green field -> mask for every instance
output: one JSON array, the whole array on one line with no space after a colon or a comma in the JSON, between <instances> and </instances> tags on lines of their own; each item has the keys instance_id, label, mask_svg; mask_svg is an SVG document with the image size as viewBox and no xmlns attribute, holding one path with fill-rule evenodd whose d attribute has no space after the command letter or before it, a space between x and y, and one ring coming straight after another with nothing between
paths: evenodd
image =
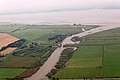
<instances>
[{"instance_id":1,"label":"green field","mask_svg":"<svg viewBox=\"0 0 120 80\"><path fill-rule=\"evenodd\" d=\"M60 27L52 26L54 27L50 26L45 27L47 26L43 26L41 29L41 26L35 26L21 25L15 25L9 26L11 25L7 26L8 25L4 26L0 26L0 32L7 33L11 34L19 38L23 38L31 41L44 42L44 43L48 42L48 43L52 41L48 41L48 38L58 35L67 35L68 36L72 34L77 33L82 31L80 27L71 27L67 26L69 27L59 26Z\"/></svg>"},{"instance_id":2,"label":"green field","mask_svg":"<svg viewBox=\"0 0 120 80\"><path fill-rule=\"evenodd\" d=\"M89 69L90 68L85 69L71 68L64 68L64 69L59 71L54 77L56 78L63 79L74 79L87 78L85 77L89 78L97 76L95 77L101 77L102 74L101 73L102 70L100 69L91 69L93 68Z\"/></svg>"},{"instance_id":3,"label":"green field","mask_svg":"<svg viewBox=\"0 0 120 80\"><path fill-rule=\"evenodd\" d=\"M101 77L102 75L102 67L101 69L102 65L102 56L101 52L102 50L102 46L80 46L79 48L74 54L72 58L73 59L70 59L66 65L66 67L62 70L61 70L54 76L57 78L81 78L92 77L96 76L94 77Z\"/></svg>"},{"instance_id":4,"label":"green field","mask_svg":"<svg viewBox=\"0 0 120 80\"><path fill-rule=\"evenodd\" d=\"M71 60L67 63L67 68L91 68L98 67L102 65L102 53L101 55L102 47L100 46L83 46L85 47L80 47L74 54L74 55Z\"/></svg>"},{"instance_id":5,"label":"green field","mask_svg":"<svg viewBox=\"0 0 120 80\"><path fill-rule=\"evenodd\" d=\"M59 70L53 77L58 78L64 79L69 78L101 78L101 77L106 78L115 78L120 77L120 35L120 28L112 30L111 30L98 33L84 37L86 40L81 42L78 49L74 54L72 58L72 59L69 60L65 68Z\"/></svg>"},{"instance_id":6,"label":"green field","mask_svg":"<svg viewBox=\"0 0 120 80\"><path fill-rule=\"evenodd\" d=\"M12 34L20 38L22 38L32 41L40 42L44 43L48 42L46 43L50 43L53 41L48 41L48 38L58 35L70 35L75 33L76 32L80 32L81 31L80 27L79 29L74 29L72 28L68 29L70 28L64 29L65 28L61 29L51 29L53 28L49 29L43 29L37 28L39 29L35 28L29 28L29 29L17 31L13 33Z\"/></svg>"},{"instance_id":7,"label":"green field","mask_svg":"<svg viewBox=\"0 0 120 80\"><path fill-rule=\"evenodd\" d=\"M48 38L51 37L58 35L66 35L68 36L82 31L81 27L82 29L83 27L87 30L97 27L95 26L90 25L92 26L87 25L89 26L83 26L85 25L81 26L65 25L43 25L45 26L40 25L34 26L36 25L23 25L18 24L14 25L0 25L0 32L7 33L11 34L19 38L23 38L31 41L34 41L46 43L46 42L49 43L53 41L48 41Z\"/></svg>"},{"instance_id":8,"label":"green field","mask_svg":"<svg viewBox=\"0 0 120 80\"><path fill-rule=\"evenodd\" d=\"M104 57L103 70L104 77L120 77L120 44L117 44L113 45L105 46L105 52Z\"/></svg>"},{"instance_id":9,"label":"green field","mask_svg":"<svg viewBox=\"0 0 120 80\"><path fill-rule=\"evenodd\" d=\"M10 54L11 55L6 56L6 59L2 62L0 62L0 68L3 67L1 68L6 67L10 68L9 67L13 68L16 67L14 68L18 67L22 67L20 68L24 67L28 67L37 61L39 59L37 57L35 58L27 56L22 57L18 56L14 56Z\"/></svg>"},{"instance_id":10,"label":"green field","mask_svg":"<svg viewBox=\"0 0 120 80\"><path fill-rule=\"evenodd\" d=\"M26 69L13 68L0 68L0 80L5 80L7 78L13 78L17 76L15 75L18 75L24 71Z\"/></svg>"}]
</instances>

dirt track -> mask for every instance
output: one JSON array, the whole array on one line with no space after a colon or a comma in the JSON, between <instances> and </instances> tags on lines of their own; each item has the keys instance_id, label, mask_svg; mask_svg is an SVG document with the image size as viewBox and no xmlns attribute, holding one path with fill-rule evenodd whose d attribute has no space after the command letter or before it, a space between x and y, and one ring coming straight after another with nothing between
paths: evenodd
<instances>
[{"instance_id":1,"label":"dirt track","mask_svg":"<svg viewBox=\"0 0 120 80\"><path fill-rule=\"evenodd\" d=\"M50 80L46 77L46 73L47 75L51 70L52 69L53 69L56 64L59 60L60 56L62 52L65 48L64 49L63 45L70 44L75 44L75 42L71 41L72 38L76 36L82 37L88 35L99 32L106 30L113 29L113 28L117 28L119 26L116 26L112 27L100 27L93 29L80 33L70 36L65 39L64 40L62 43L62 47L56 49L48 59L42 67L41 65L41 68L34 74L30 77L25 79L26 80ZM78 41L77 43L79 43Z\"/></svg>"}]
</instances>

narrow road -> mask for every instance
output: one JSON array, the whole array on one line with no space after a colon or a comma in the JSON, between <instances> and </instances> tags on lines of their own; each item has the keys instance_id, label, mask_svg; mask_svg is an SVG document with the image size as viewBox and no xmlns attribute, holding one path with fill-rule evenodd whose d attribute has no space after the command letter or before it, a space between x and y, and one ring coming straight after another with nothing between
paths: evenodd
<instances>
[{"instance_id":1,"label":"narrow road","mask_svg":"<svg viewBox=\"0 0 120 80\"><path fill-rule=\"evenodd\" d=\"M51 55L48 59L44 64L45 65L41 66L39 70L34 74L30 77L28 78L23 79L26 80L49 80L46 76L54 67L59 60L60 56L62 52L65 48L64 49L63 45L70 44L75 44L76 43L76 44L80 42L76 42L71 41L72 38L76 36L82 37L88 35L99 32L106 30L112 29L115 28L120 27L120 26L113 26L111 27L100 27L93 29L80 33L70 36L63 40L62 44L61 42L62 46L61 47L56 49Z\"/></svg>"}]
</instances>

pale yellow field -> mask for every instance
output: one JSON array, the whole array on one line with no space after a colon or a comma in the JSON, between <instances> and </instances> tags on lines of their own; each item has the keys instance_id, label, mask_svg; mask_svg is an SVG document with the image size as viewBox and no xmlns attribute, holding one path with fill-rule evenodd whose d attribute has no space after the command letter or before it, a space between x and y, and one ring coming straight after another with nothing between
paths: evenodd
<instances>
[{"instance_id":1,"label":"pale yellow field","mask_svg":"<svg viewBox=\"0 0 120 80\"><path fill-rule=\"evenodd\" d=\"M1 48L8 45L9 44L14 42L18 40L19 40L19 39L11 35L3 33L0 33L0 48ZM17 48L9 48L5 50L0 52L0 54L8 54L16 49Z\"/></svg>"},{"instance_id":2,"label":"pale yellow field","mask_svg":"<svg viewBox=\"0 0 120 80\"><path fill-rule=\"evenodd\" d=\"M16 49L17 48L9 48L5 49L5 50L0 52L1 55L5 55L10 53Z\"/></svg>"}]
</instances>

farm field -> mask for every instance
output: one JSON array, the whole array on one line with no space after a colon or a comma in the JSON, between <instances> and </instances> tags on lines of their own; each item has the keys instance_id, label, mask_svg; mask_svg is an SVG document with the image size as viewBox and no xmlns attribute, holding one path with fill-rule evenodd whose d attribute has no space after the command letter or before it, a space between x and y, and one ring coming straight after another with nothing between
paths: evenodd
<instances>
[{"instance_id":1,"label":"farm field","mask_svg":"<svg viewBox=\"0 0 120 80\"><path fill-rule=\"evenodd\" d=\"M21 39L22 38L32 41L34 41L46 43L46 42L49 43L53 41L48 41L48 38L58 35L64 35L68 36L82 31L81 27L82 28L85 28L87 30L97 27L95 26L90 25L92 26L86 26L82 25L84 26L80 25L82 26L65 25L42 25L44 26L40 25L36 25L38 26L32 25L21 25L17 24L19 25L0 25L0 32L7 33L8 33L17 37Z\"/></svg>"},{"instance_id":2,"label":"farm field","mask_svg":"<svg viewBox=\"0 0 120 80\"><path fill-rule=\"evenodd\" d=\"M22 57L18 56L13 56L12 54L8 54L10 55L7 55L5 60L2 62L0 62L0 68L5 68L3 67L10 68L15 68L20 67L21 68L26 67L26 68L33 64L34 63L39 59L37 58L35 58L27 56Z\"/></svg>"},{"instance_id":3,"label":"farm field","mask_svg":"<svg viewBox=\"0 0 120 80\"><path fill-rule=\"evenodd\" d=\"M13 78L17 76L15 75L18 75L24 71L24 69L14 68L0 68L0 80L6 80L8 78Z\"/></svg>"},{"instance_id":4,"label":"farm field","mask_svg":"<svg viewBox=\"0 0 120 80\"><path fill-rule=\"evenodd\" d=\"M120 77L120 44L117 44L113 45L105 46L105 52L104 57L103 70L103 76L106 77Z\"/></svg>"},{"instance_id":5,"label":"farm field","mask_svg":"<svg viewBox=\"0 0 120 80\"><path fill-rule=\"evenodd\" d=\"M102 56L101 52L102 50L102 46L80 46L79 48L74 54L72 58L72 60L71 58L65 66L67 66L62 70L61 70L54 76L57 78L66 78L64 79L69 78L79 78L77 79L81 78L92 77L96 76L97 77L101 77L102 75L102 67L101 69L102 65Z\"/></svg>"},{"instance_id":6,"label":"farm field","mask_svg":"<svg viewBox=\"0 0 120 80\"><path fill-rule=\"evenodd\" d=\"M12 34L20 38L22 38L26 39L30 41L36 41L36 42L45 44L46 42L46 44L49 43L47 44L51 43L56 44L52 41L48 41L48 38L53 37L59 35L64 35L68 36L75 33L81 32L81 29L79 28L74 28L76 29L72 28L68 28L64 29L65 28L61 29L56 29L52 28L48 29L42 28L44 29L36 28L29 28L29 29L18 31L17 31L13 33Z\"/></svg>"},{"instance_id":7,"label":"farm field","mask_svg":"<svg viewBox=\"0 0 120 80\"><path fill-rule=\"evenodd\" d=\"M0 25L0 32L7 33L14 32L12 31L17 30L21 28L22 30L24 27L23 25L23 27L19 25L18 26L12 25Z\"/></svg>"},{"instance_id":8,"label":"farm field","mask_svg":"<svg viewBox=\"0 0 120 80\"><path fill-rule=\"evenodd\" d=\"M53 77L62 79L73 78L77 79L82 78L116 78L120 77L120 45L120 28L112 30L106 31L105 31L91 35L84 37L85 39L85 41L81 41L81 44L80 42L78 50L74 53L72 58L68 61L64 68L59 70Z\"/></svg>"},{"instance_id":9,"label":"farm field","mask_svg":"<svg viewBox=\"0 0 120 80\"><path fill-rule=\"evenodd\" d=\"M14 42L18 40L19 40L19 39L15 37L8 34L0 33L0 48L1 48L8 45L9 44Z\"/></svg>"},{"instance_id":10,"label":"farm field","mask_svg":"<svg viewBox=\"0 0 120 80\"><path fill-rule=\"evenodd\" d=\"M13 36L17 37L17 39L25 39L26 41L22 46L17 48L15 51L11 51L11 54L8 54L7 53L12 49L9 48L1 52L3 54L7 54L7 55L3 56L5 57L3 61L1 62L0 63L0 69L8 70L12 68L12 70L16 71L16 73L8 73L8 75L15 75L13 76L6 76L0 78L2 79L9 78L13 78L24 71L24 70L29 69L35 68L41 66L48 58L51 54L56 48L56 40L49 41L48 38L50 38L58 35L62 35L69 36L76 33L81 32L83 32L82 31L81 27L85 27L86 29L87 30L95 27L88 27L82 26L80 27L68 26L64 27L64 26L59 27L55 26L49 26L45 27L38 26L22 25L5 25L1 26L0 24L0 31L3 35L4 34L6 33L7 35L9 34ZM21 69L20 71L16 68L20 68ZM0 74L2 74L3 72L0 71ZM3 76L6 73L4 72ZM29 75L24 75L27 76ZM9 38L8 40L10 40ZM2 42L1 40L0 42Z\"/></svg>"},{"instance_id":11,"label":"farm field","mask_svg":"<svg viewBox=\"0 0 120 80\"><path fill-rule=\"evenodd\" d=\"M15 50L17 49L15 48L8 48L0 52L1 55L5 55L10 53L14 51Z\"/></svg>"}]
</instances>

